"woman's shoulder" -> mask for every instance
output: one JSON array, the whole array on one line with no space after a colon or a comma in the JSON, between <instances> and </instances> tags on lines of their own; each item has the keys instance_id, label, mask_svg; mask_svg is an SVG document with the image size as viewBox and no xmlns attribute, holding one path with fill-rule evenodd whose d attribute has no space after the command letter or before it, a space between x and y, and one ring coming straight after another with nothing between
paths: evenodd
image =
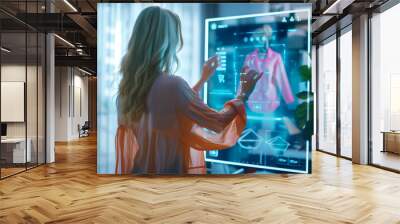
<instances>
[{"instance_id":1,"label":"woman's shoulder","mask_svg":"<svg viewBox=\"0 0 400 224\"><path fill-rule=\"evenodd\" d=\"M182 77L174 75L165 75L161 80L164 84L165 85L169 87L176 87L188 85L187 83Z\"/></svg>"},{"instance_id":2,"label":"woman's shoulder","mask_svg":"<svg viewBox=\"0 0 400 224\"><path fill-rule=\"evenodd\" d=\"M187 82L181 77L173 75L165 75L162 77L160 77L155 86L154 91L158 92L162 97L166 97L175 99L176 100L185 95L187 94L185 93L190 93L191 89Z\"/></svg>"},{"instance_id":3,"label":"woman's shoulder","mask_svg":"<svg viewBox=\"0 0 400 224\"><path fill-rule=\"evenodd\" d=\"M168 75L167 77L174 82L186 82L181 76L175 75Z\"/></svg>"}]
</instances>

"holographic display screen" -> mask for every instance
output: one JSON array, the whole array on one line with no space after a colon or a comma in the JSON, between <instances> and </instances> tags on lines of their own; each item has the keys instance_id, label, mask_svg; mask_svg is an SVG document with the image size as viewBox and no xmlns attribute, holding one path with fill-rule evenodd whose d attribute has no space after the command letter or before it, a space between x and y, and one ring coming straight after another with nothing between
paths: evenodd
<instances>
[{"instance_id":1,"label":"holographic display screen","mask_svg":"<svg viewBox=\"0 0 400 224\"><path fill-rule=\"evenodd\" d=\"M307 78L305 72L310 70L310 24L311 14L309 8L306 9L258 14L205 19L205 59L218 54L220 58L220 65L214 75L208 82L204 90L204 100L211 107L218 110L222 109L225 102L235 98L239 88L240 70L245 65L263 74L246 103L247 125L236 145L228 150L213 150L205 152L205 156L208 166L212 170L216 163L237 167L260 169L275 172L281 172L310 173L310 145L311 139L309 122L312 122L312 111L311 80Z\"/></svg>"}]
</instances>

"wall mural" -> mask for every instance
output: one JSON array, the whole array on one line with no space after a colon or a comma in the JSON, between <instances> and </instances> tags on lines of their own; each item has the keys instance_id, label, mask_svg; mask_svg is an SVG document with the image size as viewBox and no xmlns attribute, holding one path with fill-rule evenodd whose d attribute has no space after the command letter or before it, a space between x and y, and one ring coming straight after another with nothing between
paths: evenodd
<instances>
[{"instance_id":1,"label":"wall mural","mask_svg":"<svg viewBox=\"0 0 400 224\"><path fill-rule=\"evenodd\" d=\"M98 132L98 174L180 174L311 173L311 137L313 133L313 94L311 90L311 39L310 34L311 4L268 4L264 3L250 4L213 3L207 4L191 3L186 4L162 3L101 3L98 8L98 86Z\"/></svg>"}]
</instances>

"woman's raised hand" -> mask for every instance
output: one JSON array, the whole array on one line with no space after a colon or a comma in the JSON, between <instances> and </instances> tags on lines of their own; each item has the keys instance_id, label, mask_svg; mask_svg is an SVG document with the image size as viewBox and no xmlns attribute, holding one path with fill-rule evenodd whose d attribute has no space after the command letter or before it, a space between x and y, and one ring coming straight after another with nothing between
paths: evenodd
<instances>
[{"instance_id":1,"label":"woman's raised hand","mask_svg":"<svg viewBox=\"0 0 400 224\"><path fill-rule=\"evenodd\" d=\"M240 88L239 93L237 97L238 98L243 100L247 100L247 99L250 95L254 89L255 86L258 80L262 77L263 73L258 73L258 72L254 70L250 70L248 66L244 66L241 71L240 76Z\"/></svg>"},{"instance_id":2,"label":"woman's raised hand","mask_svg":"<svg viewBox=\"0 0 400 224\"><path fill-rule=\"evenodd\" d=\"M216 69L219 65L219 57L216 55L207 60L203 66L202 75L201 73L201 78L204 82L208 81L208 80L214 73Z\"/></svg>"}]
</instances>

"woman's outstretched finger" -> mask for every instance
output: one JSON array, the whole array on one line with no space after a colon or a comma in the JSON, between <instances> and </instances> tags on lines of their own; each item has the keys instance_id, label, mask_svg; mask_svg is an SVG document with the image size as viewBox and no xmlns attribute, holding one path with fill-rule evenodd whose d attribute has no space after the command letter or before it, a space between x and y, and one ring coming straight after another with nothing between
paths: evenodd
<instances>
[{"instance_id":1,"label":"woman's outstretched finger","mask_svg":"<svg viewBox=\"0 0 400 224\"><path fill-rule=\"evenodd\" d=\"M212 65L212 67L216 67L219 63L219 59L218 55L213 56L211 59L210 57L210 61Z\"/></svg>"},{"instance_id":2,"label":"woman's outstretched finger","mask_svg":"<svg viewBox=\"0 0 400 224\"><path fill-rule=\"evenodd\" d=\"M249 76L249 79L254 79L258 76L258 72L257 72L254 70L250 70L247 75Z\"/></svg>"}]
</instances>

